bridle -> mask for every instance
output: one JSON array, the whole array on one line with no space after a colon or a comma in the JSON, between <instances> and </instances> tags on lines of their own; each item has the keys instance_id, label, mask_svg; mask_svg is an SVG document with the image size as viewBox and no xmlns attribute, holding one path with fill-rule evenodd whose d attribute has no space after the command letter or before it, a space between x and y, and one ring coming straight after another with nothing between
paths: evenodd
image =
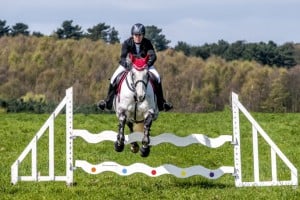
<instances>
[{"instance_id":1,"label":"bridle","mask_svg":"<svg viewBox=\"0 0 300 200\"><path fill-rule=\"evenodd\" d=\"M134 116L134 120L136 123L140 123L144 121L143 120L139 121L136 120L137 111L138 105L137 107L138 102L143 102L145 100L146 96L145 94L142 100L138 100L137 95L136 88L138 84L143 84L145 86L146 90L150 79L150 76L148 71L147 72L147 79L146 81L142 80L134 81L134 75L131 68L131 70L129 71L129 75L127 74L125 81L126 79L126 84L129 90L133 92L134 93L135 107ZM142 69L144 70L148 70L149 69L144 68L146 69ZM128 79L130 75L130 77L130 82ZM139 71L141 71L140 69Z\"/></svg>"},{"instance_id":2,"label":"bridle","mask_svg":"<svg viewBox=\"0 0 300 200\"><path fill-rule=\"evenodd\" d=\"M136 117L138 110L138 103L144 102L145 98L146 100L146 95L148 84L149 84L150 76L147 63L149 56L148 54L145 58L137 58L132 55L134 54L129 54L131 61L132 62L131 69L127 74L125 80L127 81L125 81L128 88L134 95L135 106L134 110L134 120L136 123L143 122L143 119L142 121L138 121L137 122ZM134 70L138 71L142 71L146 70L146 80L139 80L135 81L135 77ZM136 88L137 88L139 84L142 84L143 87L145 87L145 95L141 98L138 97Z\"/></svg>"},{"instance_id":3,"label":"bridle","mask_svg":"<svg viewBox=\"0 0 300 200\"><path fill-rule=\"evenodd\" d=\"M134 74L131 69L130 73L131 81L131 85L129 82L128 77L126 77L126 83L129 89L134 93L134 97L136 102L143 102L145 99L145 95L142 100L138 100L137 97L137 95L136 88L138 84L142 84L146 89L148 85L150 79L149 72L147 72L147 77L146 81L142 80L139 80L135 81L134 78ZM147 70L145 67L143 70ZM140 71L142 70L137 70Z\"/></svg>"},{"instance_id":4,"label":"bridle","mask_svg":"<svg viewBox=\"0 0 300 200\"><path fill-rule=\"evenodd\" d=\"M146 55L146 58L136 57L131 53L130 52L129 57L131 61L131 70L129 71L131 79L131 84L129 80L128 81L128 76L126 76L126 82L128 89L134 93L134 98L136 102L142 102L145 100L145 96L144 94L143 99L138 99L137 94L136 87L137 89L138 84L142 84L146 89L149 82L150 77L147 63L149 59L149 55ZM139 80L135 81L134 74L133 70L140 71L148 70L147 71L147 76L146 81L144 80Z\"/></svg>"}]
</instances>

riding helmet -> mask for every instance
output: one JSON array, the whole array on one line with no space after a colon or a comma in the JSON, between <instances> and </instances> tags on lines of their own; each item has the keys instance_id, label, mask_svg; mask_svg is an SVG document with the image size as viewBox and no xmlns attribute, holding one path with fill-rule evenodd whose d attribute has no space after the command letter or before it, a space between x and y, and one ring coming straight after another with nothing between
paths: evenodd
<instances>
[{"instance_id":1,"label":"riding helmet","mask_svg":"<svg viewBox=\"0 0 300 200\"><path fill-rule=\"evenodd\" d=\"M136 34L140 34L145 35L145 29L144 25L140 23L137 23L133 25L131 29L131 33L132 35Z\"/></svg>"}]
</instances>

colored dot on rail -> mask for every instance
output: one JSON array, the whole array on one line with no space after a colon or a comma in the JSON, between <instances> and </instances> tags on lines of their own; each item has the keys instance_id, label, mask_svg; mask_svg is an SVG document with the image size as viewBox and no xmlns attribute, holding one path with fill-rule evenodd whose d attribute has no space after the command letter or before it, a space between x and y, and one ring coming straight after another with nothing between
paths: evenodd
<instances>
[{"instance_id":1,"label":"colored dot on rail","mask_svg":"<svg viewBox=\"0 0 300 200\"><path fill-rule=\"evenodd\" d=\"M94 172L92 173L96 172L96 168L94 167L92 167L91 170L91 172Z\"/></svg>"},{"instance_id":2,"label":"colored dot on rail","mask_svg":"<svg viewBox=\"0 0 300 200\"><path fill-rule=\"evenodd\" d=\"M209 175L210 177L214 177L214 173L212 172L210 172Z\"/></svg>"},{"instance_id":3,"label":"colored dot on rail","mask_svg":"<svg viewBox=\"0 0 300 200\"><path fill-rule=\"evenodd\" d=\"M156 170L152 170L151 173L152 175L156 175Z\"/></svg>"},{"instance_id":4,"label":"colored dot on rail","mask_svg":"<svg viewBox=\"0 0 300 200\"><path fill-rule=\"evenodd\" d=\"M181 171L181 176L186 176L186 171Z\"/></svg>"},{"instance_id":5,"label":"colored dot on rail","mask_svg":"<svg viewBox=\"0 0 300 200\"><path fill-rule=\"evenodd\" d=\"M127 169L125 167L122 171L123 174L126 174L127 173Z\"/></svg>"}]
</instances>

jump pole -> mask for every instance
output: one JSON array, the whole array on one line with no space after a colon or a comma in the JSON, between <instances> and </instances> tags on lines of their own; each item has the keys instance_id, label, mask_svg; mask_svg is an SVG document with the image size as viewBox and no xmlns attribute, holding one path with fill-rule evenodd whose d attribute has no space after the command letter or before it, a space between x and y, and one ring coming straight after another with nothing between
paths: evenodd
<instances>
[{"instance_id":1,"label":"jump pole","mask_svg":"<svg viewBox=\"0 0 300 200\"><path fill-rule=\"evenodd\" d=\"M201 134L194 134L184 137L179 137L173 134L165 133L158 136L152 137L150 145L154 146L164 142L172 143L174 145L183 147L194 143L198 143L211 148L216 148L221 146L227 142L231 142L234 148L234 166L222 166L215 170L208 169L200 165L182 169L174 165L167 164L154 168L141 163L135 163L129 166L123 166L112 161L100 163L94 166L87 161L81 160L73 160L73 140L78 137L82 137L87 143L99 143L103 141L115 141L117 133L113 131L103 131L97 134L89 133L87 130L73 129L73 90L72 87L66 90L66 95L57 107L14 163L11 165L11 183L15 184L19 181L65 181L67 185L73 185L73 174L75 169L81 168L88 173L93 174L97 174L106 171L111 171L123 176L127 176L136 173L143 173L146 175L154 177L166 174L171 174L179 178L186 178L195 175L199 175L211 179L216 179L225 174L232 174L235 178L235 187L256 186L265 186L298 185L298 179L297 170L294 166L271 139L239 101L237 94L233 93L232 94L233 135L222 135L217 138L210 138ZM252 125L253 151L254 181L246 182L242 182L242 169L239 113L241 112ZM56 116L66 107L66 176L56 176L54 166L54 121ZM271 159L272 181L260 181L259 176L258 135L261 135L270 147L271 153ZM47 129L49 130L49 175L45 176L41 176L38 171L37 164L37 143ZM277 167L276 160L277 156L281 159L291 171L291 180L287 180L279 181L277 175ZM19 166L24 159L31 151L31 175L27 176L19 176ZM133 133L125 136L125 143L128 144L134 141L141 141L142 134Z\"/></svg>"}]
</instances>

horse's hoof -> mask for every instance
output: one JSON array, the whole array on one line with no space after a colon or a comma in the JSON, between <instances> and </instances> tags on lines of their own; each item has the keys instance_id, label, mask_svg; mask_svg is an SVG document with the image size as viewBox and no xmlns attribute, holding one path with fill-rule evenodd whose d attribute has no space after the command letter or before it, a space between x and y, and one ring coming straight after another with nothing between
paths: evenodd
<instances>
[{"instance_id":1,"label":"horse's hoof","mask_svg":"<svg viewBox=\"0 0 300 200\"><path fill-rule=\"evenodd\" d=\"M132 144L131 142L131 152L136 153L139 151L139 146L137 142L133 142Z\"/></svg>"},{"instance_id":2,"label":"horse's hoof","mask_svg":"<svg viewBox=\"0 0 300 200\"><path fill-rule=\"evenodd\" d=\"M114 144L115 151L120 152L122 152L124 149L124 143L119 144L117 140Z\"/></svg>"},{"instance_id":3,"label":"horse's hoof","mask_svg":"<svg viewBox=\"0 0 300 200\"><path fill-rule=\"evenodd\" d=\"M141 149L140 147L140 155L143 157L148 157L150 153L150 146L144 147L143 145Z\"/></svg>"},{"instance_id":4,"label":"horse's hoof","mask_svg":"<svg viewBox=\"0 0 300 200\"><path fill-rule=\"evenodd\" d=\"M142 140L143 147L144 146L148 146L150 143L150 137L148 136L144 136Z\"/></svg>"}]
</instances>

